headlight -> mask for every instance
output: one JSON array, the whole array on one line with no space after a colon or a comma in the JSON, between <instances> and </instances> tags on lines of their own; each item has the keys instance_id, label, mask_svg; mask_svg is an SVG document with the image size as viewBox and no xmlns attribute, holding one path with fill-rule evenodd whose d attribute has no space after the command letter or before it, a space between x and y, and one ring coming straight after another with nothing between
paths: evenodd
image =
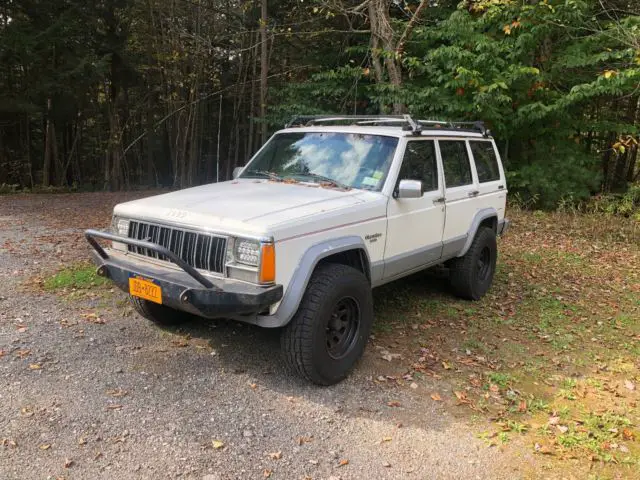
<instances>
[{"instance_id":1,"label":"headlight","mask_svg":"<svg viewBox=\"0 0 640 480\"><path fill-rule=\"evenodd\" d=\"M259 262L260 254L260 243L254 240L238 239L235 243L235 258L238 263L257 267Z\"/></svg>"},{"instance_id":2,"label":"headlight","mask_svg":"<svg viewBox=\"0 0 640 480\"><path fill-rule=\"evenodd\" d=\"M275 247L273 243L240 238L231 238L227 251L227 273L230 278L247 282L265 285L271 284L275 282Z\"/></svg>"},{"instance_id":3,"label":"headlight","mask_svg":"<svg viewBox=\"0 0 640 480\"><path fill-rule=\"evenodd\" d=\"M130 221L125 219L120 218L116 216L113 216L111 226L111 232L123 236L128 237ZM122 243L113 241L112 244L112 248L116 250L123 251L127 251L127 246Z\"/></svg>"},{"instance_id":4,"label":"headlight","mask_svg":"<svg viewBox=\"0 0 640 480\"><path fill-rule=\"evenodd\" d=\"M129 227L130 221L125 219L120 218L115 215L112 220L112 232L116 234L124 236L128 236L129 231Z\"/></svg>"}]
</instances>

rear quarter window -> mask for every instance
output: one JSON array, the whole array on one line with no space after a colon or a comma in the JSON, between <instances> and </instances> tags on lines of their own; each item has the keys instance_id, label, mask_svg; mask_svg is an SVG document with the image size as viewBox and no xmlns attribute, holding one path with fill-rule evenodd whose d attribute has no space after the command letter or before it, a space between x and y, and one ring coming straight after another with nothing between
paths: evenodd
<instances>
[{"instance_id":1,"label":"rear quarter window","mask_svg":"<svg viewBox=\"0 0 640 480\"><path fill-rule=\"evenodd\" d=\"M469 141L475 163L479 182L484 183L500 180L500 174L497 156L492 142L484 141Z\"/></svg>"}]
</instances>

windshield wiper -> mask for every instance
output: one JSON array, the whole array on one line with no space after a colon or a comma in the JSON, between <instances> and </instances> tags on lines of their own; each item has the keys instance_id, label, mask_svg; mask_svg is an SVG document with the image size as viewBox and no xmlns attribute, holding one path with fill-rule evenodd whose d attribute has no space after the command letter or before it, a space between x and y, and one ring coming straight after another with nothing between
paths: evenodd
<instances>
[{"instance_id":1,"label":"windshield wiper","mask_svg":"<svg viewBox=\"0 0 640 480\"><path fill-rule=\"evenodd\" d=\"M257 170L255 171L251 171L247 172L247 175L261 175L267 177L272 180L275 181L284 181L284 178L272 172L261 170Z\"/></svg>"},{"instance_id":2,"label":"windshield wiper","mask_svg":"<svg viewBox=\"0 0 640 480\"><path fill-rule=\"evenodd\" d=\"M332 186L340 188L348 191L351 187L347 185L328 177L323 176L312 172L308 172L300 175L307 176L317 180L319 180L323 183L332 185Z\"/></svg>"}]
</instances>

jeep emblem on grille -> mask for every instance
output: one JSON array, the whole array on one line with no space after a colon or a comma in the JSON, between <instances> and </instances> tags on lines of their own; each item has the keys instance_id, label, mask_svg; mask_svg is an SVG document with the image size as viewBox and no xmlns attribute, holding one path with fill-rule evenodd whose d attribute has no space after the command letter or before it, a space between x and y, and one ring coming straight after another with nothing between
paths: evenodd
<instances>
[{"instance_id":1,"label":"jeep emblem on grille","mask_svg":"<svg viewBox=\"0 0 640 480\"><path fill-rule=\"evenodd\" d=\"M177 209L170 209L166 214L167 217L178 219L183 219L187 217L189 212Z\"/></svg>"}]
</instances>

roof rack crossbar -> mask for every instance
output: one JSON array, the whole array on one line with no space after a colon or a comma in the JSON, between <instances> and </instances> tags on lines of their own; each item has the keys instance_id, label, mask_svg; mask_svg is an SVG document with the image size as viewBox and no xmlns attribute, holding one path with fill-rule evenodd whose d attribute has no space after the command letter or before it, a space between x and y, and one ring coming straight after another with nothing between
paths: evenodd
<instances>
[{"instance_id":1,"label":"roof rack crossbar","mask_svg":"<svg viewBox=\"0 0 640 480\"><path fill-rule=\"evenodd\" d=\"M486 128L484 122L480 121L457 122L441 120L416 120L408 114L402 115L306 115L296 116L284 127L289 128L297 126L311 126L325 123L340 122L349 122L354 125L402 124L402 128L410 131L415 134L419 134L424 128L444 128L466 130L479 132L484 136L488 136L489 132Z\"/></svg>"}]
</instances>

